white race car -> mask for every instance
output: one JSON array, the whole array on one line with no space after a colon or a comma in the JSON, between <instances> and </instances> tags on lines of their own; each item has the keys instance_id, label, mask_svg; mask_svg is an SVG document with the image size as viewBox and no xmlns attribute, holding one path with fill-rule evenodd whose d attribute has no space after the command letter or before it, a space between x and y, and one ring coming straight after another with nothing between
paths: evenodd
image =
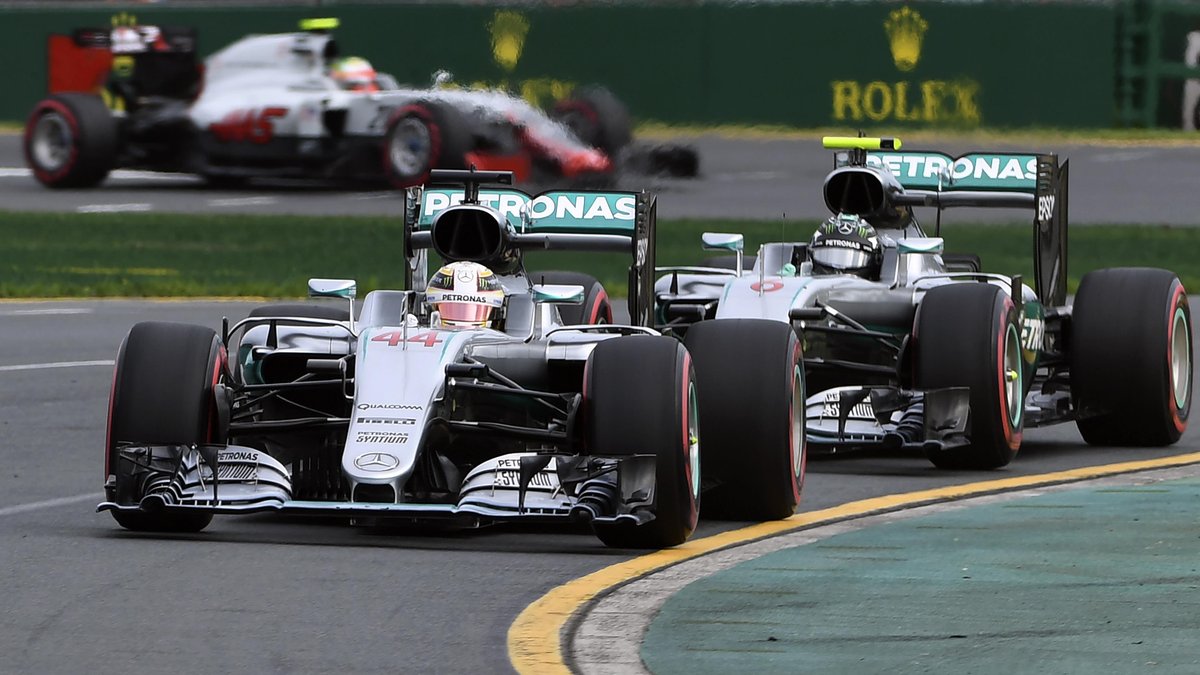
<instances>
[{"instance_id":1,"label":"white race car","mask_svg":"<svg viewBox=\"0 0 1200 675\"><path fill-rule=\"evenodd\" d=\"M587 521L607 545L651 548L681 544L696 526L702 491L714 500L704 513L746 520L783 518L795 512L804 476L805 450L797 339L788 326L771 322L725 322L707 334L707 342L690 349L651 328L655 199L646 193L550 192L534 197L512 188L479 190L479 181L511 181L511 174L435 171L435 179L466 185L409 190L405 223L407 287L425 289L428 249L450 264L482 264L500 285L472 300L475 291L372 290L354 318L352 281L311 280L312 295L350 298L350 307L307 304L264 307L219 334L205 327L151 322L134 325L120 350L114 377L105 464L106 509L126 528L151 531L203 529L216 513L278 512L349 517L361 521L444 522L465 527L505 520ZM523 248L628 252L630 256L630 326L602 323L606 298L583 285L554 284L554 273L529 274L522 263ZM450 324L445 303L495 301L497 314L476 328ZM726 405L699 411L697 390L701 385L721 393ZM559 310L573 310L588 323L566 325ZM714 430L711 442L699 433L701 415ZM753 355L730 358L744 344L756 345Z\"/></svg>"},{"instance_id":2,"label":"white race car","mask_svg":"<svg viewBox=\"0 0 1200 675\"><path fill-rule=\"evenodd\" d=\"M330 74L341 50L329 30L337 24L321 21L298 33L248 36L212 54L201 67L195 62L195 31L154 26L118 26L109 30L77 30L66 48L111 56L111 68L96 75L67 72L51 80L104 79L100 93L61 91L35 104L23 135L26 160L37 180L49 187L89 187L101 183L113 168L195 173L223 186L256 177L310 178L388 183L401 188L425 183L432 168L475 168L513 171L520 182L585 184L608 183L622 165L655 172L695 174L697 159L690 149L676 146L632 147L630 116L620 101L602 87L583 87L548 113L507 92L447 87L417 88L398 85L391 76L378 72L368 86L349 89ZM56 59L80 68L99 59L79 57Z\"/></svg>"}]
</instances>

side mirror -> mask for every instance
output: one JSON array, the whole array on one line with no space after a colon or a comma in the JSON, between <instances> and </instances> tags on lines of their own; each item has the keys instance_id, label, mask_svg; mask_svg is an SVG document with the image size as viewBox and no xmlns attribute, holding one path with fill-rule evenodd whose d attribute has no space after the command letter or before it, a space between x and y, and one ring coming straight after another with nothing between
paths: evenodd
<instances>
[{"instance_id":1,"label":"side mirror","mask_svg":"<svg viewBox=\"0 0 1200 675\"><path fill-rule=\"evenodd\" d=\"M308 282L309 297L329 297L354 299L356 295L356 284L355 280L335 279L311 278Z\"/></svg>"},{"instance_id":2,"label":"side mirror","mask_svg":"<svg viewBox=\"0 0 1200 675\"><path fill-rule=\"evenodd\" d=\"M744 236L740 234L706 232L701 235L703 250L719 250L734 251L736 258L735 272L740 277L743 273L743 260Z\"/></svg>"},{"instance_id":3,"label":"side mirror","mask_svg":"<svg viewBox=\"0 0 1200 675\"><path fill-rule=\"evenodd\" d=\"M355 313L356 281L343 279L332 279L310 278L308 282L309 297L343 298L349 300L349 329L353 333L355 329L354 315Z\"/></svg>"},{"instance_id":4,"label":"side mirror","mask_svg":"<svg viewBox=\"0 0 1200 675\"><path fill-rule=\"evenodd\" d=\"M543 284L532 286L534 303L579 305L583 303L585 298L583 285L561 285Z\"/></svg>"},{"instance_id":5,"label":"side mirror","mask_svg":"<svg viewBox=\"0 0 1200 675\"><path fill-rule=\"evenodd\" d=\"M744 249L744 236L741 234L706 232L702 234L702 246L704 250L725 250L737 252L742 252Z\"/></svg>"}]
</instances>

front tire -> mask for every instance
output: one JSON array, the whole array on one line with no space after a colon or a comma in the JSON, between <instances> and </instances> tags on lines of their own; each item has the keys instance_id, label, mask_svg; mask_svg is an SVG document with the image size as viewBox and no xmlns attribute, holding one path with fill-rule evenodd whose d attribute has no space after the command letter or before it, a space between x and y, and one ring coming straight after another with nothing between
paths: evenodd
<instances>
[{"instance_id":1,"label":"front tire","mask_svg":"<svg viewBox=\"0 0 1200 675\"><path fill-rule=\"evenodd\" d=\"M106 477L117 471L117 447L122 442L156 444L199 444L223 441L225 433L218 426L213 388L226 375L226 351L214 331L205 327L163 322L144 322L134 325L121 347L115 370L110 406L106 454ZM113 516L122 527L135 531L170 532L199 532L210 523L213 514L201 512L133 512L113 511Z\"/></svg>"},{"instance_id":2,"label":"front tire","mask_svg":"<svg viewBox=\"0 0 1200 675\"><path fill-rule=\"evenodd\" d=\"M1073 306L1070 345L1070 377L1077 427L1086 442L1093 445L1136 446L1165 446L1177 442L1186 428L1190 410L1192 386L1192 346L1190 312L1187 295L1178 277L1167 270L1143 268L1117 268L1091 271L1082 278Z\"/></svg>"},{"instance_id":3,"label":"front tire","mask_svg":"<svg viewBox=\"0 0 1200 675\"><path fill-rule=\"evenodd\" d=\"M115 164L118 142L118 131L116 119L98 96L80 93L62 93L53 95L41 101L35 106L26 123L23 139L25 159L37 181L50 188L84 188L96 186L105 179Z\"/></svg>"},{"instance_id":4,"label":"front tire","mask_svg":"<svg viewBox=\"0 0 1200 675\"><path fill-rule=\"evenodd\" d=\"M398 108L391 116L386 127L383 145L383 166L386 179L397 188L405 188L427 183L432 169L461 169L466 167L466 155L472 148L472 135L466 119L459 111L447 103L436 101L421 101Z\"/></svg>"},{"instance_id":5,"label":"front tire","mask_svg":"<svg viewBox=\"0 0 1200 675\"><path fill-rule=\"evenodd\" d=\"M610 547L659 549L684 543L695 529L698 520L700 455L697 420L695 373L688 353L677 340L659 336L633 336L608 339L596 345L585 368L584 385L587 453L599 456L621 456L653 452L655 456L654 519L635 527L624 523L593 523L593 529L601 541Z\"/></svg>"},{"instance_id":6,"label":"front tire","mask_svg":"<svg viewBox=\"0 0 1200 675\"><path fill-rule=\"evenodd\" d=\"M806 470L805 395L801 346L794 331L786 323L755 319L725 319L698 322L688 329L685 344L695 360L701 414L700 435L704 440L705 476L719 484L705 495L705 516L754 521L783 519L794 514L800 500Z\"/></svg>"},{"instance_id":7,"label":"front tire","mask_svg":"<svg viewBox=\"0 0 1200 675\"><path fill-rule=\"evenodd\" d=\"M968 445L928 451L927 456L934 465L943 469L989 470L1005 466L1014 458L1021 444L1024 416L1024 394L1020 330L1015 303L999 288L989 284L963 282L936 287L927 292L917 311L915 331L916 352L914 380L918 388L969 387Z\"/></svg>"}]
</instances>

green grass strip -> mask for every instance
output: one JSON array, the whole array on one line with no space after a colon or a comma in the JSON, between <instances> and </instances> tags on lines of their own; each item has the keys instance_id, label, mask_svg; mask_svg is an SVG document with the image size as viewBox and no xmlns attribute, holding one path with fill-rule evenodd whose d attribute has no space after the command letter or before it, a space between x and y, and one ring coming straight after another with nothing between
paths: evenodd
<instances>
[{"instance_id":1,"label":"green grass strip","mask_svg":"<svg viewBox=\"0 0 1200 675\"><path fill-rule=\"evenodd\" d=\"M302 297L309 277L352 278L358 280L360 296L375 288L399 288L402 281L403 252L400 221L391 217L216 216L151 213L110 214L0 213L0 297L165 297L239 296ZM1131 225L1125 226L1076 226L1071 229L1069 267L1072 291L1086 270L1113 266L1154 266L1175 270L1188 288L1200 288L1200 228ZM757 221L679 220L658 223L658 264L697 264L710 254L699 249L702 231L743 232L749 253L764 241L807 240L816 223L807 221L767 222ZM944 228L948 251L980 253L986 270L1032 278L1032 225L950 224ZM542 253L527 255L528 269L565 269L589 272L601 279L613 295L626 294L628 257L620 254Z\"/></svg>"}]
</instances>

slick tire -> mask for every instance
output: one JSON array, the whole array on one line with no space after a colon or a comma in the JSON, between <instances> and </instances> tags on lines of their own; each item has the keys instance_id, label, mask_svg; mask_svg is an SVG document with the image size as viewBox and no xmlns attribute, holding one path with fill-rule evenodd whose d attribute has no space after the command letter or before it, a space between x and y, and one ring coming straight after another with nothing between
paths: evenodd
<instances>
[{"instance_id":1,"label":"slick tire","mask_svg":"<svg viewBox=\"0 0 1200 675\"><path fill-rule=\"evenodd\" d=\"M466 155L473 148L471 130L463 114L451 105L438 101L422 101L402 106L393 112L386 126L383 143L383 168L386 179L397 189L426 184L432 169L461 169L466 167Z\"/></svg>"},{"instance_id":2,"label":"slick tire","mask_svg":"<svg viewBox=\"0 0 1200 675\"><path fill-rule=\"evenodd\" d=\"M584 414L586 452L598 456L623 456L653 452L655 456L654 519L640 525L593 522L594 532L607 547L655 549L678 545L687 540L697 525L699 505L699 455L695 377L690 355L679 341L662 336L632 336L609 339L596 345L587 363L584 376Z\"/></svg>"},{"instance_id":3,"label":"slick tire","mask_svg":"<svg viewBox=\"0 0 1200 675\"><path fill-rule=\"evenodd\" d=\"M533 283L557 285L574 285L583 286L585 295L582 305L559 305L558 309L562 322L566 325L592 325L613 323L613 313L609 298L603 286L595 277L582 273L566 271L549 271L530 274Z\"/></svg>"},{"instance_id":4,"label":"slick tire","mask_svg":"<svg viewBox=\"0 0 1200 675\"><path fill-rule=\"evenodd\" d=\"M952 272L967 272L978 273L982 272L982 264L980 255L970 253L943 253L942 256L943 261L948 270Z\"/></svg>"},{"instance_id":5,"label":"slick tire","mask_svg":"<svg viewBox=\"0 0 1200 675\"><path fill-rule=\"evenodd\" d=\"M1192 335L1188 297L1178 277L1166 270L1145 268L1117 268L1092 271L1083 276L1074 302L1070 338L1070 380L1077 427L1086 442L1093 445L1124 446L1165 446L1177 442L1187 426L1192 396Z\"/></svg>"},{"instance_id":6,"label":"slick tire","mask_svg":"<svg viewBox=\"0 0 1200 675\"><path fill-rule=\"evenodd\" d=\"M805 392L801 346L794 331L786 323L756 319L725 319L698 322L688 329L685 343L694 360L699 394L700 428L706 482L716 485L704 494L704 518L756 521L783 519L793 514L799 502L806 471Z\"/></svg>"},{"instance_id":7,"label":"slick tire","mask_svg":"<svg viewBox=\"0 0 1200 675\"><path fill-rule=\"evenodd\" d=\"M1020 330L1015 304L1000 288L989 284L963 282L933 288L925 296L917 310L914 332L915 349L914 382L918 388L968 387L970 391L970 409L967 426L970 444L956 448L928 451L927 456L934 465L943 469L989 470L1005 466L1014 458L1021 444L1024 418L1024 389Z\"/></svg>"},{"instance_id":8,"label":"slick tire","mask_svg":"<svg viewBox=\"0 0 1200 675\"><path fill-rule=\"evenodd\" d=\"M23 148L26 161L37 181L50 188L89 188L100 184L114 167L118 146L118 128L116 119L98 96L80 93L62 93L53 95L36 104L26 123L23 138Z\"/></svg>"},{"instance_id":9,"label":"slick tire","mask_svg":"<svg viewBox=\"0 0 1200 675\"><path fill-rule=\"evenodd\" d=\"M601 150L610 157L615 158L632 141L632 122L627 107L610 91L600 86L590 86L578 89L568 98L559 102L551 112L551 116L569 129L582 141Z\"/></svg>"},{"instance_id":10,"label":"slick tire","mask_svg":"<svg viewBox=\"0 0 1200 675\"><path fill-rule=\"evenodd\" d=\"M225 350L215 332L205 327L163 322L142 322L133 327L120 347L112 388L107 436L106 477L117 470L117 446L123 442L158 444L179 444L223 442L226 430L219 429L214 396L214 386L224 378L227 367ZM135 531L164 532L197 532L204 529L212 519L211 513L140 512L114 512L114 518L124 528Z\"/></svg>"},{"instance_id":11,"label":"slick tire","mask_svg":"<svg viewBox=\"0 0 1200 675\"><path fill-rule=\"evenodd\" d=\"M720 255L709 257L700 262L700 266L717 268L721 269L736 270L736 255ZM753 255L743 255L743 272L748 271L752 269L756 262L757 257Z\"/></svg>"}]
</instances>

